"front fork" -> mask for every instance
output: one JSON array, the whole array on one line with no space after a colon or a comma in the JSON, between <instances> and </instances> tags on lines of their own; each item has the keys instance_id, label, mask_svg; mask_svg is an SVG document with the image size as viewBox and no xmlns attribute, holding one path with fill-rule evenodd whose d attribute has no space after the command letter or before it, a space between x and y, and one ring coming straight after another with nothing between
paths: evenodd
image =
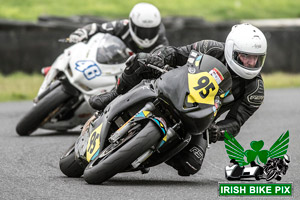
<instances>
[{"instance_id":1,"label":"front fork","mask_svg":"<svg viewBox=\"0 0 300 200\"><path fill-rule=\"evenodd\" d=\"M180 127L180 124L182 123L177 123L172 127L168 128L167 132L164 138L156 147L154 146L143 154L132 163L132 167L136 169L139 165L148 159L154 152L154 151L159 149L165 142L164 140L168 140L169 141L176 137L176 129L177 131Z\"/></svg>"},{"instance_id":2,"label":"front fork","mask_svg":"<svg viewBox=\"0 0 300 200\"><path fill-rule=\"evenodd\" d=\"M109 139L109 142L112 143L117 143L119 139L123 137L134 125L136 123L132 123L132 119L138 116L138 114L143 112L144 111L146 111L151 112L155 110L155 106L152 102L148 102L138 113L137 115L135 115L130 119L121 127L113 134L111 136Z\"/></svg>"},{"instance_id":3,"label":"front fork","mask_svg":"<svg viewBox=\"0 0 300 200\"><path fill-rule=\"evenodd\" d=\"M206 133L204 134L206 134L207 142L207 149L211 148L210 147L209 137L209 133L208 129L206 129Z\"/></svg>"}]
</instances>

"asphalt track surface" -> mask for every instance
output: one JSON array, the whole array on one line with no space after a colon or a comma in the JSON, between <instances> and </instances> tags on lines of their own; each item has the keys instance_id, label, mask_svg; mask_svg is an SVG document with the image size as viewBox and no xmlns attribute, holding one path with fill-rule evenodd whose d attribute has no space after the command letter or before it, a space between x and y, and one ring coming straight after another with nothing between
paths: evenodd
<instances>
[{"instance_id":1,"label":"asphalt track surface","mask_svg":"<svg viewBox=\"0 0 300 200\"><path fill-rule=\"evenodd\" d=\"M102 199L106 200L116 199L120 200L127 199L170 199L175 200L180 199L218 199L218 182L226 182L224 175L224 169L229 160L225 151L224 142L213 144L207 152L201 171L190 177L180 177L175 170L164 164L151 168L150 172L143 175L139 172L119 174L101 185L89 185L81 178L67 178L60 172L58 164L60 156L76 139L79 133L77 128L70 132L59 133L40 129L28 137L19 137L14 129L20 117L33 105L28 101L24 102L14 102L0 103L0 159L0 199ZM242 128L240 133L236 138L245 149L250 149L250 142L263 140L265 144L263 149L269 149L276 140L283 132L290 131L290 140L288 152L292 159L288 172L283 178L281 182L293 182L294 199L300 199L300 161L300 108L299 104L300 94L300 89L298 89L266 90L264 102L260 109L250 118ZM258 182L264 183L265 179Z\"/></svg>"}]
</instances>

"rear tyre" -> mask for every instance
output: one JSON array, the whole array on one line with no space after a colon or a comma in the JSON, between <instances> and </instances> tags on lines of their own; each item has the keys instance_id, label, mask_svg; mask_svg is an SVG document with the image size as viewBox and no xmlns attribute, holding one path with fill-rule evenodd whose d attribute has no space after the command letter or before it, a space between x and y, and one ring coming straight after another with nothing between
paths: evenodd
<instances>
[{"instance_id":1,"label":"rear tyre","mask_svg":"<svg viewBox=\"0 0 300 200\"><path fill-rule=\"evenodd\" d=\"M81 166L75 157L75 145L73 145L60 159L59 163L60 169L62 172L64 174L69 177L81 177L84 171L85 167Z\"/></svg>"},{"instance_id":2,"label":"rear tyre","mask_svg":"<svg viewBox=\"0 0 300 200\"><path fill-rule=\"evenodd\" d=\"M53 111L57 108L63 103L67 101L71 96L63 91L63 87L64 86L60 85L59 86L55 88L51 91L43 98L33 107L31 109L19 122L16 127L16 132L21 136L27 136L37 129L47 116Z\"/></svg>"},{"instance_id":3,"label":"rear tyre","mask_svg":"<svg viewBox=\"0 0 300 200\"><path fill-rule=\"evenodd\" d=\"M101 159L96 159L89 163L84 172L84 178L88 184L99 184L107 180L112 177L116 174L123 171L134 161L145 152L158 142L161 136L160 130L158 128L154 123L150 121L139 133L126 143L117 150L114 151L109 155Z\"/></svg>"}]
</instances>

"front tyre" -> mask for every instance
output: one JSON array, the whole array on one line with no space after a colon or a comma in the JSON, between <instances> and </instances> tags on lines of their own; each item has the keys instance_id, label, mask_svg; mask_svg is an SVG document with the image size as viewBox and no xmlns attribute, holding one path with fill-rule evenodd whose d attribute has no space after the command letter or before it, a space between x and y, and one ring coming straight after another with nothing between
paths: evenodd
<instances>
[{"instance_id":1,"label":"front tyre","mask_svg":"<svg viewBox=\"0 0 300 200\"><path fill-rule=\"evenodd\" d=\"M135 136L130 140L118 149L109 155L101 159L100 158L96 159L89 163L84 172L84 178L88 184L99 184L107 180L112 177L116 174L123 171L133 162L140 156L154 145L156 145L159 140L161 136L160 130L158 128L152 121L149 121L147 125Z\"/></svg>"},{"instance_id":2,"label":"front tyre","mask_svg":"<svg viewBox=\"0 0 300 200\"><path fill-rule=\"evenodd\" d=\"M31 134L32 132L36 130L49 114L57 108L63 103L67 101L71 96L65 92L63 91L63 87L64 86L60 85L59 86L55 88L51 91L43 98L33 107L31 109L19 122L16 127L16 132L21 136L27 136Z\"/></svg>"},{"instance_id":3,"label":"front tyre","mask_svg":"<svg viewBox=\"0 0 300 200\"><path fill-rule=\"evenodd\" d=\"M80 164L76 159L75 156L75 145L72 145L70 149L61 157L59 163L60 169L62 172L64 174L69 177L81 177L84 171L85 167L81 165Z\"/></svg>"}]
</instances>

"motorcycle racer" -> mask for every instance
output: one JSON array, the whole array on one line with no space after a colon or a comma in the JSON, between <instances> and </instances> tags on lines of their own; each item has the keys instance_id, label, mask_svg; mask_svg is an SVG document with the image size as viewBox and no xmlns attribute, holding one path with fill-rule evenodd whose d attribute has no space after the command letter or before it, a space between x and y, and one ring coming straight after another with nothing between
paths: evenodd
<instances>
[{"instance_id":1,"label":"motorcycle racer","mask_svg":"<svg viewBox=\"0 0 300 200\"><path fill-rule=\"evenodd\" d=\"M85 26L74 31L69 37L70 41L75 43L80 42L84 40L88 40L93 35L99 32L105 33L109 33L118 37L123 41L132 52L137 53L141 52L145 52L149 53L154 49L161 46L169 44L168 39L166 37L165 27L161 22L161 18L159 10L153 5L148 3L137 3L132 9L129 15L129 19L126 19L99 24L93 23Z\"/></svg>"},{"instance_id":2,"label":"motorcycle racer","mask_svg":"<svg viewBox=\"0 0 300 200\"><path fill-rule=\"evenodd\" d=\"M260 72L265 62L267 47L267 42L263 33L257 28L249 24L240 24L233 26L224 43L211 40L202 40L186 46L178 47L171 47L169 46L158 49L153 54L147 54L141 53L130 58L126 64L127 66L123 72L116 90L99 96L95 101L89 103L99 110L104 109L107 104L120 94L124 94L143 79L150 78L157 78L160 74L156 70L155 72L144 65L139 64L138 59L144 59L149 63L161 67L167 64L173 67L184 65L187 61L190 52L193 50L215 57L227 66L232 76L232 92L234 101L228 105L222 107L218 113L216 119L225 111L229 111L224 119L212 124L209 128L209 141L213 143L220 140L224 140L224 132L226 131L235 137L239 132L241 127L253 114L258 109L262 103L264 98L264 84ZM180 152L166 163L170 165L176 169L181 176L187 176L194 174L200 170L207 147L206 136L207 135L203 134L199 136L193 136L191 142Z\"/></svg>"}]
</instances>

